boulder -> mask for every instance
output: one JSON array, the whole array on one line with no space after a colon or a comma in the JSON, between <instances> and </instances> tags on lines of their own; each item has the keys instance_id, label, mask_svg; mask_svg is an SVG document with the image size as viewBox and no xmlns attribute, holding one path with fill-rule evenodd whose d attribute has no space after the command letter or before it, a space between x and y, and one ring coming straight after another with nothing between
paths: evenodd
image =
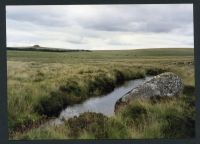
<instances>
[{"instance_id":1,"label":"boulder","mask_svg":"<svg viewBox=\"0 0 200 144\"><path fill-rule=\"evenodd\" d=\"M127 93L118 100L115 105L115 112L120 106L128 104L131 101L137 98L144 99L158 98L171 97L178 96L182 93L184 85L180 77L175 74L170 72L166 72L159 75L155 76L149 80L145 82L141 85L133 89Z\"/></svg>"}]
</instances>

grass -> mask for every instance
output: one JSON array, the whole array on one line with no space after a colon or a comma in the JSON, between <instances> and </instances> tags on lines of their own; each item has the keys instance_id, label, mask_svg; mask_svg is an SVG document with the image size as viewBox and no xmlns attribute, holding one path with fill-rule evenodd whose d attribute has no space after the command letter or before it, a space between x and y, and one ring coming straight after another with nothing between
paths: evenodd
<instances>
[{"instance_id":1,"label":"grass","mask_svg":"<svg viewBox=\"0 0 200 144\"><path fill-rule=\"evenodd\" d=\"M118 112L116 116L107 117L102 114L98 113L91 113L87 112L82 114L78 117L71 118L66 121L63 125L57 126L34 129L22 135L18 135L17 138L24 139L75 139L128 139L135 138L133 139L158 138L189 138L194 137L195 133L195 115L194 96L184 92L182 96L173 98L159 100L155 102L150 100L136 100L124 107ZM189 89L186 86L185 90Z\"/></svg>"},{"instance_id":2,"label":"grass","mask_svg":"<svg viewBox=\"0 0 200 144\"><path fill-rule=\"evenodd\" d=\"M122 84L126 80L141 78L147 75L156 75L165 71L170 71L179 75L183 80L186 86L184 96L180 98L182 100L171 100L166 103L164 102L153 104L149 102L142 102L149 106L142 110L140 109L140 105L134 104L135 106L133 113L138 113L139 117L138 121L142 119L147 119L146 115L149 115L150 111L155 111L153 115L159 115L163 114L159 110L167 114L167 108L172 107L172 111L175 111L174 115L170 113L170 116L160 118L152 121L151 125L145 127L145 132L137 128L129 129L120 115L113 118L108 118L108 124L123 126L127 130L118 132L116 126L110 126L105 138L126 138L125 134L133 138L136 137L170 137L173 135L177 137L182 137L175 134L169 135L165 135L161 133L161 127L177 120L177 123L187 118L186 123L191 120L193 116L191 115L194 101L194 76L193 53L193 49L151 49L150 50L106 51L60 53L52 52L8 51L8 103L9 125L10 137L22 138L22 131L30 131L26 135L26 139L43 138L73 138L63 131L69 131L69 127L65 126L65 130L58 128L33 129L32 127L36 127L46 119L58 116L61 110L67 106L82 102L90 97L97 96L110 92L118 85ZM76 138L97 138L97 135L87 129L83 129L82 134L74 137ZM190 108L188 113L183 110ZM174 129L173 123L169 128ZM188 95L192 95L191 98L187 98ZM188 106L184 103L191 103ZM144 126L148 122L144 121ZM181 115L185 112L186 116ZM173 104L177 105L176 109ZM131 122L127 119L127 123ZM126 113L121 112L122 115Z\"/></svg>"},{"instance_id":3,"label":"grass","mask_svg":"<svg viewBox=\"0 0 200 144\"><path fill-rule=\"evenodd\" d=\"M193 105L194 100L192 96L188 96L184 95L182 97L165 100L157 101L156 103L154 102L148 101L142 100L144 101L137 100L139 101L134 101L129 105L122 109L118 114L119 119L129 126L129 127L131 131L133 139L134 138L138 137L139 138L189 138L194 137L195 129L194 125L195 123L195 109L194 111L195 106ZM193 104L191 106L190 104L191 100Z\"/></svg>"}]
</instances>

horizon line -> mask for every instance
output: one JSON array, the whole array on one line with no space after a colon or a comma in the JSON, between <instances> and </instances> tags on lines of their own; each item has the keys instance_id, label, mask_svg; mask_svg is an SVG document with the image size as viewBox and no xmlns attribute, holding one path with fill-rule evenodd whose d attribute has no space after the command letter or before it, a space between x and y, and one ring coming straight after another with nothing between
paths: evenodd
<instances>
[{"instance_id":1,"label":"horizon line","mask_svg":"<svg viewBox=\"0 0 200 144\"><path fill-rule=\"evenodd\" d=\"M146 49L182 49L180 48L185 49L190 49L190 48L194 49L194 47L146 47L138 48L134 48L126 49L128 48L124 49L82 49L68 48L60 47L58 48L54 47L40 46L40 45L37 47L33 47L36 45L31 45L33 46L6 46L6 48L20 48L18 49L23 48L36 48L34 49L40 48L55 49L70 50L87 50L94 51L109 50L131 50Z\"/></svg>"}]
</instances>

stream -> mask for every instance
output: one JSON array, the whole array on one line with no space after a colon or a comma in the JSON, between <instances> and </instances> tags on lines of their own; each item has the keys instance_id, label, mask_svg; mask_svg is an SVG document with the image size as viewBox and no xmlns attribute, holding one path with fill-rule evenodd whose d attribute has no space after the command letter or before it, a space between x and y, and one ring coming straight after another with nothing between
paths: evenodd
<instances>
[{"instance_id":1,"label":"stream","mask_svg":"<svg viewBox=\"0 0 200 144\"><path fill-rule=\"evenodd\" d=\"M61 112L59 117L51 121L50 124L57 125L62 124L64 119L65 120L66 120L75 116L79 116L81 113L88 112L92 112L101 113L107 116L113 116L114 114L114 108L116 101L120 98L125 94L134 88L138 86L148 80L152 78L151 76L141 79L139 79L131 80L126 82L122 85L118 87L117 87L111 92L107 94L99 96L100 97L94 97L87 100L80 104L76 104L72 106L69 106Z\"/></svg>"}]
</instances>

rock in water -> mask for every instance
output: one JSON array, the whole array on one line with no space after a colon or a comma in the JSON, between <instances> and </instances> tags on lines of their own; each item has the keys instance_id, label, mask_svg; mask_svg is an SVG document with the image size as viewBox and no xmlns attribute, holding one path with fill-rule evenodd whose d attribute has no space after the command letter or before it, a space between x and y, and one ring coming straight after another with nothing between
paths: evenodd
<instances>
[{"instance_id":1,"label":"rock in water","mask_svg":"<svg viewBox=\"0 0 200 144\"><path fill-rule=\"evenodd\" d=\"M159 98L168 97L178 96L182 93L184 85L180 77L175 74L170 72L166 72L159 75L155 76L151 79L145 82L141 85L133 89L127 93L118 100L115 105L115 112L119 107L120 106L125 105L129 103L132 100L138 98L156 98L161 97Z\"/></svg>"}]
</instances>

